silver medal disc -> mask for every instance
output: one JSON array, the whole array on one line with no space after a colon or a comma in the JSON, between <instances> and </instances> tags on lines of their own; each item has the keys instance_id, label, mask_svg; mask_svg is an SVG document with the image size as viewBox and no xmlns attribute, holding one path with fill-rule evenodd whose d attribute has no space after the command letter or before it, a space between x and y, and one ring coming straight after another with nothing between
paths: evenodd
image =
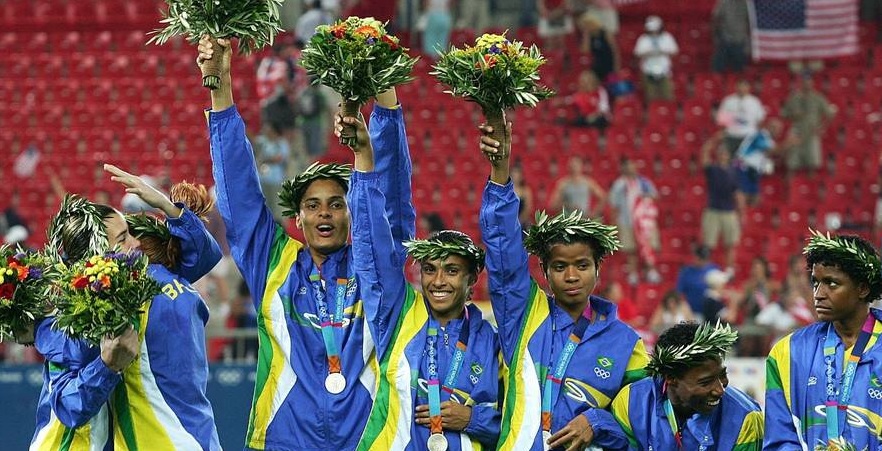
<instances>
[{"instance_id":1,"label":"silver medal disc","mask_svg":"<svg viewBox=\"0 0 882 451\"><path fill-rule=\"evenodd\" d=\"M550 449L548 443L552 435L550 431L543 431L542 434L543 447L546 450Z\"/></svg>"},{"instance_id":2,"label":"silver medal disc","mask_svg":"<svg viewBox=\"0 0 882 451\"><path fill-rule=\"evenodd\" d=\"M346 381L344 377L341 373L329 373L325 380L325 387L328 392L334 394L340 394L345 389L346 385Z\"/></svg>"},{"instance_id":3,"label":"silver medal disc","mask_svg":"<svg viewBox=\"0 0 882 451\"><path fill-rule=\"evenodd\" d=\"M431 434L427 441L427 446L429 451L446 451L448 448L448 440L443 434L439 433Z\"/></svg>"}]
</instances>

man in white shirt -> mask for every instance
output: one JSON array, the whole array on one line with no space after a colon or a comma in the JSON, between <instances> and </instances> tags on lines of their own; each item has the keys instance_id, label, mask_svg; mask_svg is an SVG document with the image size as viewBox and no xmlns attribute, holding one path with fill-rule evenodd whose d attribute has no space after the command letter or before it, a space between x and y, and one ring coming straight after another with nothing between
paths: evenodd
<instances>
[{"instance_id":1,"label":"man in white shirt","mask_svg":"<svg viewBox=\"0 0 882 451\"><path fill-rule=\"evenodd\" d=\"M639 37L635 46L634 53L640 60L640 64L644 94L647 103L657 99L673 100L672 69L671 57L677 54L679 50L677 43L672 35L662 29L663 25L662 19L657 16L648 16L644 25L646 32Z\"/></svg>"},{"instance_id":2,"label":"man in white shirt","mask_svg":"<svg viewBox=\"0 0 882 451\"><path fill-rule=\"evenodd\" d=\"M751 86L749 80L742 79L737 82L736 92L725 97L720 105L717 115L717 124L724 127L726 131L724 142L731 155L735 154L744 139L757 133L760 125L766 116L766 111L759 99L751 93Z\"/></svg>"}]
</instances>

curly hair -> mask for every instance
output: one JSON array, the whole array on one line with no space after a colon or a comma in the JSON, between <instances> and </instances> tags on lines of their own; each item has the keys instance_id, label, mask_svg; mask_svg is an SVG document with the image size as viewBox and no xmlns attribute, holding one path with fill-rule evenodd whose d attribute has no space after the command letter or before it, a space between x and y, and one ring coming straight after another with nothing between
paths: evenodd
<instances>
[{"instance_id":1,"label":"curly hair","mask_svg":"<svg viewBox=\"0 0 882 451\"><path fill-rule=\"evenodd\" d=\"M879 274L869 275L865 265L860 259L852 258L843 258L843 253L821 248L809 249L805 254L806 268L809 272L815 264L831 267L836 267L848 276L856 284L866 283L870 291L864 301L870 304L882 296L882 278ZM862 252L878 261L880 257L874 246L863 238L855 235L838 235L839 240L853 244Z\"/></svg>"}]
</instances>

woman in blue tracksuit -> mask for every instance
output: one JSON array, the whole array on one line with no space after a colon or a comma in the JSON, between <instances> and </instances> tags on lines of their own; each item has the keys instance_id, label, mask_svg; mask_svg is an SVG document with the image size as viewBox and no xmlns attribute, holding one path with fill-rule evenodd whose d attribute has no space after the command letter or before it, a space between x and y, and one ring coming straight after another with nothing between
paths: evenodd
<instances>
[{"instance_id":1,"label":"woman in blue tracksuit","mask_svg":"<svg viewBox=\"0 0 882 451\"><path fill-rule=\"evenodd\" d=\"M772 451L802 449L846 443L854 444L856 450L882 451L882 346L877 342L882 329L882 311L869 307L882 293L882 266L879 255L868 241L856 236L835 236L813 232L804 251L814 290L814 303L819 322L800 329L783 338L773 346L766 363L765 437L762 449Z\"/></svg>"},{"instance_id":2,"label":"woman in blue tracksuit","mask_svg":"<svg viewBox=\"0 0 882 451\"><path fill-rule=\"evenodd\" d=\"M728 326L691 323L680 323L661 333L647 370L653 377L645 378L624 387L613 401L612 412L628 437L630 451L666 450L735 451L759 451L762 445L763 431L762 413L757 402L736 388L728 386L727 372L722 360L737 339L737 333Z\"/></svg>"},{"instance_id":3,"label":"woman in blue tracksuit","mask_svg":"<svg viewBox=\"0 0 882 451\"><path fill-rule=\"evenodd\" d=\"M220 88L211 92L212 109L208 113L213 175L216 183L218 208L225 224L232 255L254 298L257 311L259 346L256 387L245 440L246 449L281 451L344 451L356 448L370 411L376 391L379 370L373 340L367 328L360 291L364 284L358 282L348 239L350 218L346 198L349 175L348 165L316 164L285 184L281 197L288 215L305 236L303 242L290 237L281 225L276 224L261 192L253 151L246 135L244 122L233 104L229 40L218 40L217 47L204 38L199 45L199 62L218 57L223 63ZM376 151L378 175L386 198L385 207L396 243L412 236L415 222L410 192L411 164L407 154L403 115L393 89L379 95L370 120L370 139ZM399 243L393 252L405 254Z\"/></svg>"},{"instance_id":4,"label":"woman in blue tracksuit","mask_svg":"<svg viewBox=\"0 0 882 451\"><path fill-rule=\"evenodd\" d=\"M111 177L167 215L165 224L155 221L154 230L168 229L158 238L142 232L145 242L152 241L157 252L146 252L150 261L148 272L163 290L147 304L137 327L113 339L104 339L98 348L82 340L72 340L52 327L51 318L41 321L36 330L36 348L47 358L43 387L37 411L37 428L31 446L32 450L144 449L151 447L173 450L220 450L211 407L205 394L207 379L204 328L208 313L205 303L189 284L208 272L220 259L220 249L197 215L182 204L175 204L135 176L108 165L104 168L115 175ZM60 251L67 260L75 261L117 246L126 251L139 248L141 244L132 234L123 216L111 208L72 196L67 198L50 226L50 247ZM200 191L207 203L207 193Z\"/></svg>"},{"instance_id":5,"label":"woman in blue tracksuit","mask_svg":"<svg viewBox=\"0 0 882 451\"><path fill-rule=\"evenodd\" d=\"M351 179L350 202L353 225L353 255L362 289L366 313L380 358L380 388L359 447L365 450L466 450L493 449L499 435L498 386L498 345L495 331L474 304L467 304L471 289L484 265L484 254L466 234L454 231L442 231L425 239L405 242L409 254L421 267L421 292L415 290L405 279L405 257L392 252L396 244L384 209L385 199L373 167L371 144L363 141L355 150L355 171Z\"/></svg>"},{"instance_id":6,"label":"woman in blue tracksuit","mask_svg":"<svg viewBox=\"0 0 882 451\"><path fill-rule=\"evenodd\" d=\"M634 331L617 318L615 304L591 294L597 281L601 260L619 247L613 228L582 218L578 211L553 218L544 217L528 233L528 242L524 241L518 215L518 200L509 177L511 129L506 129L504 146L486 135L493 129L482 125L481 149L491 160L491 175L483 196L480 218L482 237L487 250L487 263L491 301L497 321L503 358L507 370L499 449L506 450L581 449L591 446L617 449L628 445L620 427L606 408L624 385L643 376L648 358L642 341ZM547 296L530 276L525 247L538 258L553 295Z\"/></svg>"}]
</instances>

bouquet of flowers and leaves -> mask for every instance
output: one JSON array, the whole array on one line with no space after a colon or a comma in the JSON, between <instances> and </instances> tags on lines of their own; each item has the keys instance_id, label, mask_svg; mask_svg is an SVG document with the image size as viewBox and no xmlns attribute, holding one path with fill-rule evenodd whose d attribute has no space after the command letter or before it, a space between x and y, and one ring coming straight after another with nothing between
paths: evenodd
<instances>
[{"instance_id":1,"label":"bouquet of flowers and leaves","mask_svg":"<svg viewBox=\"0 0 882 451\"><path fill-rule=\"evenodd\" d=\"M13 339L24 344L33 343L33 327L36 320L49 314L51 304L50 300L59 274L50 258L43 253L23 250L7 245L0 247L0 340Z\"/></svg>"},{"instance_id":2,"label":"bouquet of flowers and leaves","mask_svg":"<svg viewBox=\"0 0 882 451\"><path fill-rule=\"evenodd\" d=\"M431 74L450 88L447 92L455 96L461 96L477 103L482 109L488 125L494 127L492 138L502 143L504 139L505 118L504 111L519 105L535 107L538 102L554 95L553 91L539 83L540 78L538 70L546 61L536 46L525 47L521 42L508 39L503 35L485 34L476 39L476 45L459 48L452 47L447 53L442 53Z\"/></svg>"},{"instance_id":3,"label":"bouquet of flowers and leaves","mask_svg":"<svg viewBox=\"0 0 882 451\"><path fill-rule=\"evenodd\" d=\"M333 25L320 25L302 52L301 64L311 76L315 76L315 82L328 86L340 94L343 100L343 117L356 117L361 106L371 98L395 86L412 80L411 71L417 59L408 55L407 48L400 46L398 38L387 33L383 23L373 18L350 17ZM343 145L354 146L356 142L355 127L345 125L340 140Z\"/></svg>"},{"instance_id":4,"label":"bouquet of flowers and leaves","mask_svg":"<svg viewBox=\"0 0 882 451\"><path fill-rule=\"evenodd\" d=\"M271 45L277 33L281 31L280 8L284 0L166 0L168 6L160 23L165 24L165 28L154 30L148 43L165 44L172 36L183 35L192 43L198 43L202 36L210 35L214 44L217 38L239 38L239 52L246 54L253 52L267 45ZM219 88L220 78L220 59L212 59L202 65L203 77L203 86L213 90Z\"/></svg>"},{"instance_id":5,"label":"bouquet of flowers and leaves","mask_svg":"<svg viewBox=\"0 0 882 451\"><path fill-rule=\"evenodd\" d=\"M831 440L829 444L821 442L814 447L814 451L867 451L867 447L859 449L856 445L846 442L844 439L840 438Z\"/></svg>"},{"instance_id":6,"label":"bouquet of flowers and leaves","mask_svg":"<svg viewBox=\"0 0 882 451\"><path fill-rule=\"evenodd\" d=\"M56 314L55 327L73 338L82 338L97 344L104 336L118 336L129 326L135 325L145 303L161 292L159 286L147 273L148 259L139 251L133 251L129 253L109 252L102 255L95 255L66 267L60 282L61 296L55 302Z\"/></svg>"}]
</instances>

